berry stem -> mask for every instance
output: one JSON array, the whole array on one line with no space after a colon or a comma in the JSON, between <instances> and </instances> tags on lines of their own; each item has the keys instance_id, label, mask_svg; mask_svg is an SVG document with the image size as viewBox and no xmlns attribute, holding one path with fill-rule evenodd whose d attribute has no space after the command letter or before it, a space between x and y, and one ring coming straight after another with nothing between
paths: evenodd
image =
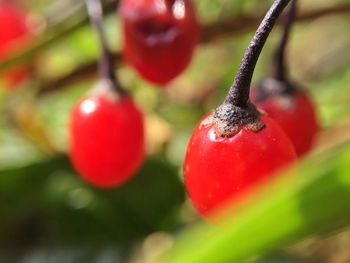
<instances>
[{"instance_id":1,"label":"berry stem","mask_svg":"<svg viewBox=\"0 0 350 263\"><path fill-rule=\"evenodd\" d=\"M123 94L124 92L114 70L113 59L112 54L109 48L107 38L103 29L102 23L103 17L103 8L101 0L86 0L87 7L89 16L92 24L98 36L101 48L101 56L99 62L99 73L101 78L110 80L114 88L119 94Z\"/></svg>"},{"instance_id":2,"label":"berry stem","mask_svg":"<svg viewBox=\"0 0 350 263\"><path fill-rule=\"evenodd\" d=\"M253 74L257 61L265 43L271 31L279 16L291 0L275 0L271 7L265 16L249 45L247 49L241 62L240 66L233 83L225 100L226 103L229 103L238 107L247 108L248 106L250 86L251 84Z\"/></svg>"},{"instance_id":3,"label":"berry stem","mask_svg":"<svg viewBox=\"0 0 350 263\"><path fill-rule=\"evenodd\" d=\"M292 27L294 23L296 17L297 7L297 0L292 0L291 5L288 12L285 17L283 23L283 31L279 46L278 47L275 52L272 72L272 76L276 79L281 81L285 81L286 79L286 74L288 70L287 68L286 59L286 50L290 36Z\"/></svg>"}]
</instances>

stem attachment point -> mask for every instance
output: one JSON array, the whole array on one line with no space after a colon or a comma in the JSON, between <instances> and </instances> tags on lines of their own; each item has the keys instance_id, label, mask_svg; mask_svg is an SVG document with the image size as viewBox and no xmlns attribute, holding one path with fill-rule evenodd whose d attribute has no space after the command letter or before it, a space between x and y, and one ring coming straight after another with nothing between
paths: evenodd
<instances>
[{"instance_id":1,"label":"stem attachment point","mask_svg":"<svg viewBox=\"0 0 350 263\"><path fill-rule=\"evenodd\" d=\"M245 53L233 83L224 102L213 112L212 116L208 118L208 123L215 123L218 135L225 137L229 137L235 134L243 126L252 131L257 132L266 127L260 118L260 114L253 104L251 104L249 100L250 86L255 67L261 52L271 31L279 16L291 0L275 0L271 7L265 16L249 45Z\"/></svg>"},{"instance_id":2,"label":"stem attachment point","mask_svg":"<svg viewBox=\"0 0 350 263\"><path fill-rule=\"evenodd\" d=\"M231 137L238 132L243 125L248 129L254 132L257 132L263 129L265 125L259 117L261 113L257 110L255 106L249 102L247 104L247 108L244 108L236 106L231 103L224 102L218 107L214 111L211 115L202 122L202 125L206 126L209 125L215 125L215 130L217 135L219 136L228 138Z\"/></svg>"}]
</instances>

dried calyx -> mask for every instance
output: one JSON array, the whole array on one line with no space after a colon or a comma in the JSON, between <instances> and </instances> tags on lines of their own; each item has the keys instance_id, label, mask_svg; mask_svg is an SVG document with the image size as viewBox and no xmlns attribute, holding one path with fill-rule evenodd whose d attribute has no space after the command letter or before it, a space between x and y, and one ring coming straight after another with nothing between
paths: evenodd
<instances>
[{"instance_id":1,"label":"dried calyx","mask_svg":"<svg viewBox=\"0 0 350 263\"><path fill-rule=\"evenodd\" d=\"M248 102L246 107L235 106L234 104L228 102L224 102L214 110L212 114L201 123L205 126L214 124L215 126L217 135L224 137L231 137L240 130L243 125L248 129L252 131L257 132L264 128L266 126L262 121L259 116L260 114L254 105Z\"/></svg>"},{"instance_id":2,"label":"dried calyx","mask_svg":"<svg viewBox=\"0 0 350 263\"><path fill-rule=\"evenodd\" d=\"M254 132L257 132L266 127L260 118L260 112L249 102L249 94L252 77L258 59L264 45L277 19L284 9L291 0L275 0L273 4L260 25L246 51L242 60L237 74L226 98L223 103L216 108L213 112L201 125L215 125L217 136L227 137L231 137L243 127L244 127Z\"/></svg>"},{"instance_id":3,"label":"dried calyx","mask_svg":"<svg viewBox=\"0 0 350 263\"><path fill-rule=\"evenodd\" d=\"M282 81L272 77L267 77L262 80L256 87L256 92L255 96L254 101L257 102L263 101L271 96L290 97L298 91L297 85L293 82L289 80L284 80Z\"/></svg>"}]
</instances>

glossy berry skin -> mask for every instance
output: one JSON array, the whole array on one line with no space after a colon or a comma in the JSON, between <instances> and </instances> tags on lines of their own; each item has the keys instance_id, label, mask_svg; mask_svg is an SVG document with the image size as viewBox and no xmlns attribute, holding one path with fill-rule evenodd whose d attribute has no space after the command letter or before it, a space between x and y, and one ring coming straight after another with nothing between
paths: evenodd
<instances>
[{"instance_id":1,"label":"glossy berry skin","mask_svg":"<svg viewBox=\"0 0 350 263\"><path fill-rule=\"evenodd\" d=\"M31 34L31 31L26 22L26 13L14 5L6 2L0 2L0 22L1 26L0 35L0 61L7 58L10 55L14 53L16 48L29 38ZM28 70L22 67L17 67L12 69L4 74L5 76L7 87L11 88L15 86L24 80L28 77Z\"/></svg>"},{"instance_id":2,"label":"glossy berry skin","mask_svg":"<svg viewBox=\"0 0 350 263\"><path fill-rule=\"evenodd\" d=\"M119 12L122 21L123 31L123 55L127 62L133 66L144 79L156 84L162 85L167 83L183 72L190 62L200 36L200 27L193 7L190 0L121 0Z\"/></svg>"},{"instance_id":3,"label":"glossy berry skin","mask_svg":"<svg viewBox=\"0 0 350 263\"><path fill-rule=\"evenodd\" d=\"M124 96L120 99L99 95L91 95L82 99L74 108L71 115L70 127L71 159L74 166L81 176L90 183L98 187L107 188L114 187L122 184L128 180L138 169L144 158L144 132L142 115L133 102L129 97Z\"/></svg>"},{"instance_id":4,"label":"glossy berry skin","mask_svg":"<svg viewBox=\"0 0 350 263\"><path fill-rule=\"evenodd\" d=\"M309 152L313 144L315 138L319 130L319 126L314 104L309 96L303 91L299 90L289 95L272 95L267 97L263 100L254 102L257 106L259 108L266 112L271 118L275 120L288 136L295 147L297 155L302 156Z\"/></svg>"},{"instance_id":5,"label":"glossy berry skin","mask_svg":"<svg viewBox=\"0 0 350 263\"><path fill-rule=\"evenodd\" d=\"M273 120L266 116L261 116L263 123L267 126L258 132L251 131L244 127L240 129L238 133L229 138L221 137L217 135L213 124L206 126L198 125L195 129L189 142L185 160L184 168L185 182L188 193L194 205L201 214L207 215L218 209L227 202L238 198L248 190L267 179L271 178L276 171L296 161L296 153L289 139Z\"/></svg>"}]
</instances>

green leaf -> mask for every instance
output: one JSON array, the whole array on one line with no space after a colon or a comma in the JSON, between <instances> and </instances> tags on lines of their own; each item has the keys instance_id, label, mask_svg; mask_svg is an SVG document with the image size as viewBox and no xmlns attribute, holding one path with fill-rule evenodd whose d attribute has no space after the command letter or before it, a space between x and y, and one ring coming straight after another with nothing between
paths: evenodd
<instances>
[{"instance_id":1,"label":"green leaf","mask_svg":"<svg viewBox=\"0 0 350 263\"><path fill-rule=\"evenodd\" d=\"M46 239L65 244L70 243L100 243L121 242L126 243L134 241L156 231L169 231L176 226L176 214L179 207L184 202L184 193L182 185L177 176L177 170L158 159L147 160L141 169L131 181L121 187L110 190L97 189L85 183L75 174L66 156L23 167L0 171L0 212L1 216L0 235L0 242L11 246L11 239L18 246L17 242L33 241Z\"/></svg>"},{"instance_id":2,"label":"green leaf","mask_svg":"<svg viewBox=\"0 0 350 263\"><path fill-rule=\"evenodd\" d=\"M166 263L229 263L240 262L244 259L279 248L311 235L329 233L340 229L350 224L350 146L348 144L340 148L334 148L327 152L315 156L301 165L287 176L279 177L277 181L265 187L248 203L233 206L232 212L227 214L223 221L218 224L202 223L187 232L180 238L175 247L161 262Z\"/></svg>"}]
</instances>

